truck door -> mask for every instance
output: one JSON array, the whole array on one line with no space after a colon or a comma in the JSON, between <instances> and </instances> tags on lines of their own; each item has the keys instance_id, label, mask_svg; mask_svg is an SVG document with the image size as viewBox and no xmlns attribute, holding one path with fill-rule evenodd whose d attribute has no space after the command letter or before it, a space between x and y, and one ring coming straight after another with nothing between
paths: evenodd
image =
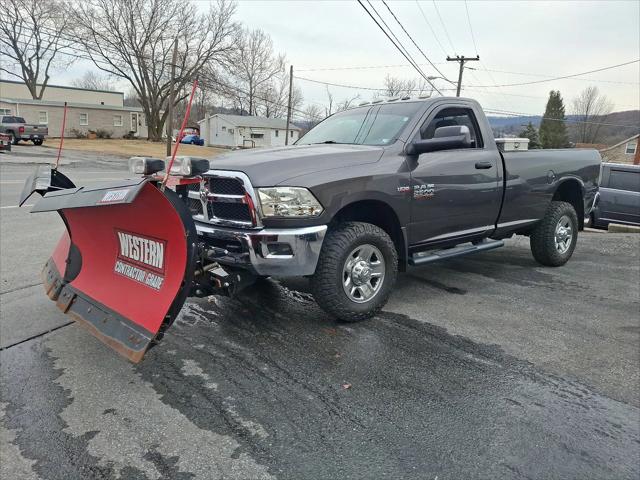
<instances>
[{"instance_id":1,"label":"truck door","mask_svg":"<svg viewBox=\"0 0 640 480\"><path fill-rule=\"evenodd\" d=\"M415 138L432 139L437 128L455 125L466 125L471 133L472 143L470 148L447 150L420 154L411 161L411 222L408 229L409 244L437 243L459 238L474 237L493 229L499 213L502 190L499 181L501 177L502 163L491 132L482 129L472 108L465 106L444 104L433 110L421 126Z\"/></svg>"}]
</instances>

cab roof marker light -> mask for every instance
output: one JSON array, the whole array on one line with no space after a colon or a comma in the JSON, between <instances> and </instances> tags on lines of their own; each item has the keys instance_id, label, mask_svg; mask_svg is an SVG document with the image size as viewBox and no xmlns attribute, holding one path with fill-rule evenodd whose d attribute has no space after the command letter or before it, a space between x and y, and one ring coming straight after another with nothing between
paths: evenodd
<instances>
[{"instance_id":1,"label":"cab roof marker light","mask_svg":"<svg viewBox=\"0 0 640 480\"><path fill-rule=\"evenodd\" d=\"M146 157L137 156L129 158L129 170L134 174L147 176L165 170L165 163L163 160L151 157Z\"/></svg>"},{"instance_id":2,"label":"cab roof marker light","mask_svg":"<svg viewBox=\"0 0 640 480\"><path fill-rule=\"evenodd\" d=\"M195 176L200 175L208 171L210 168L209 160L202 158L187 156L176 156L170 171L167 173L174 176ZM168 166L171 160L171 157L167 157L164 163Z\"/></svg>"}]
</instances>

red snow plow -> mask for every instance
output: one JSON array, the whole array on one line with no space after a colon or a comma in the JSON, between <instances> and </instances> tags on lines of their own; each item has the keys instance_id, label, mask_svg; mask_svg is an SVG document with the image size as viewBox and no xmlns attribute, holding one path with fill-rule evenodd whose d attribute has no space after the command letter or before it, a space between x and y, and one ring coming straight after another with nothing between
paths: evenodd
<instances>
[{"instance_id":1,"label":"red snow plow","mask_svg":"<svg viewBox=\"0 0 640 480\"><path fill-rule=\"evenodd\" d=\"M35 204L32 212L58 211L67 228L42 272L46 292L63 312L70 315L103 342L133 362L139 362L149 347L157 342L174 320L188 296L227 292L234 287L229 274L215 263L216 252L199 246L194 222L181 194L191 184L200 182L200 177L170 177L169 188L162 188L162 177L153 175L165 166L162 160L142 159L142 178L78 187L56 169L37 170L26 182L20 201L21 206L34 191L44 196Z\"/></svg>"}]
</instances>

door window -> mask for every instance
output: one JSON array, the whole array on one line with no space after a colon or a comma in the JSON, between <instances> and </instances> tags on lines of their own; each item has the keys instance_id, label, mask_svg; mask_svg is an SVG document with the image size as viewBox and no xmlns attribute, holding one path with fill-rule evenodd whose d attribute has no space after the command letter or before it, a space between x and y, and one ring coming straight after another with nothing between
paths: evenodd
<instances>
[{"instance_id":1,"label":"door window","mask_svg":"<svg viewBox=\"0 0 640 480\"><path fill-rule=\"evenodd\" d=\"M640 172L635 172L619 170L612 170L610 171L609 182L609 188L636 192L640 192Z\"/></svg>"},{"instance_id":2,"label":"door window","mask_svg":"<svg viewBox=\"0 0 640 480\"><path fill-rule=\"evenodd\" d=\"M450 107L439 111L435 117L423 125L420 131L421 139L433 139L436 129L442 127L463 125L468 127L471 134L471 146L468 148L483 148L483 143L478 124L474 114L472 110L468 108Z\"/></svg>"}]
</instances>

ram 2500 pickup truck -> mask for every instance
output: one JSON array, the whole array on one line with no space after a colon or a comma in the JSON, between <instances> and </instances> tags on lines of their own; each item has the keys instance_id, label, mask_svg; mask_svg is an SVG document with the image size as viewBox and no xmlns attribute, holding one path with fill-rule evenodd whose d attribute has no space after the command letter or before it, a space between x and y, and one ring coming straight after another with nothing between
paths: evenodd
<instances>
[{"instance_id":1,"label":"ram 2500 pickup truck","mask_svg":"<svg viewBox=\"0 0 640 480\"><path fill-rule=\"evenodd\" d=\"M11 143L15 145L21 140L31 141L36 145L42 145L46 136L48 135L48 127L43 125L27 124L24 118L19 116L4 115L0 117L0 133L5 133L11 137Z\"/></svg>"},{"instance_id":2,"label":"ram 2500 pickup truck","mask_svg":"<svg viewBox=\"0 0 640 480\"><path fill-rule=\"evenodd\" d=\"M289 147L238 151L209 160L178 156L166 175L164 160L136 157L131 160L132 170L143 178L80 189L58 171L34 176L26 185L21 201L34 191L48 192L36 205L33 211L59 211L69 229L44 269L45 288L63 310L82 320L94 333L133 361L139 361L146 349L170 325L188 295L205 296L224 291L232 294L260 277L308 276L317 303L327 312L344 321L364 320L382 309L392 292L398 272L412 267L501 247L504 239L516 235L529 236L533 257L543 265L556 267L568 262L576 246L578 233L592 209L597 194L601 159L597 151L574 149L501 152L494 141L492 131L477 101L447 97L423 100L402 99L369 103L330 116Z\"/></svg>"}]
</instances>

